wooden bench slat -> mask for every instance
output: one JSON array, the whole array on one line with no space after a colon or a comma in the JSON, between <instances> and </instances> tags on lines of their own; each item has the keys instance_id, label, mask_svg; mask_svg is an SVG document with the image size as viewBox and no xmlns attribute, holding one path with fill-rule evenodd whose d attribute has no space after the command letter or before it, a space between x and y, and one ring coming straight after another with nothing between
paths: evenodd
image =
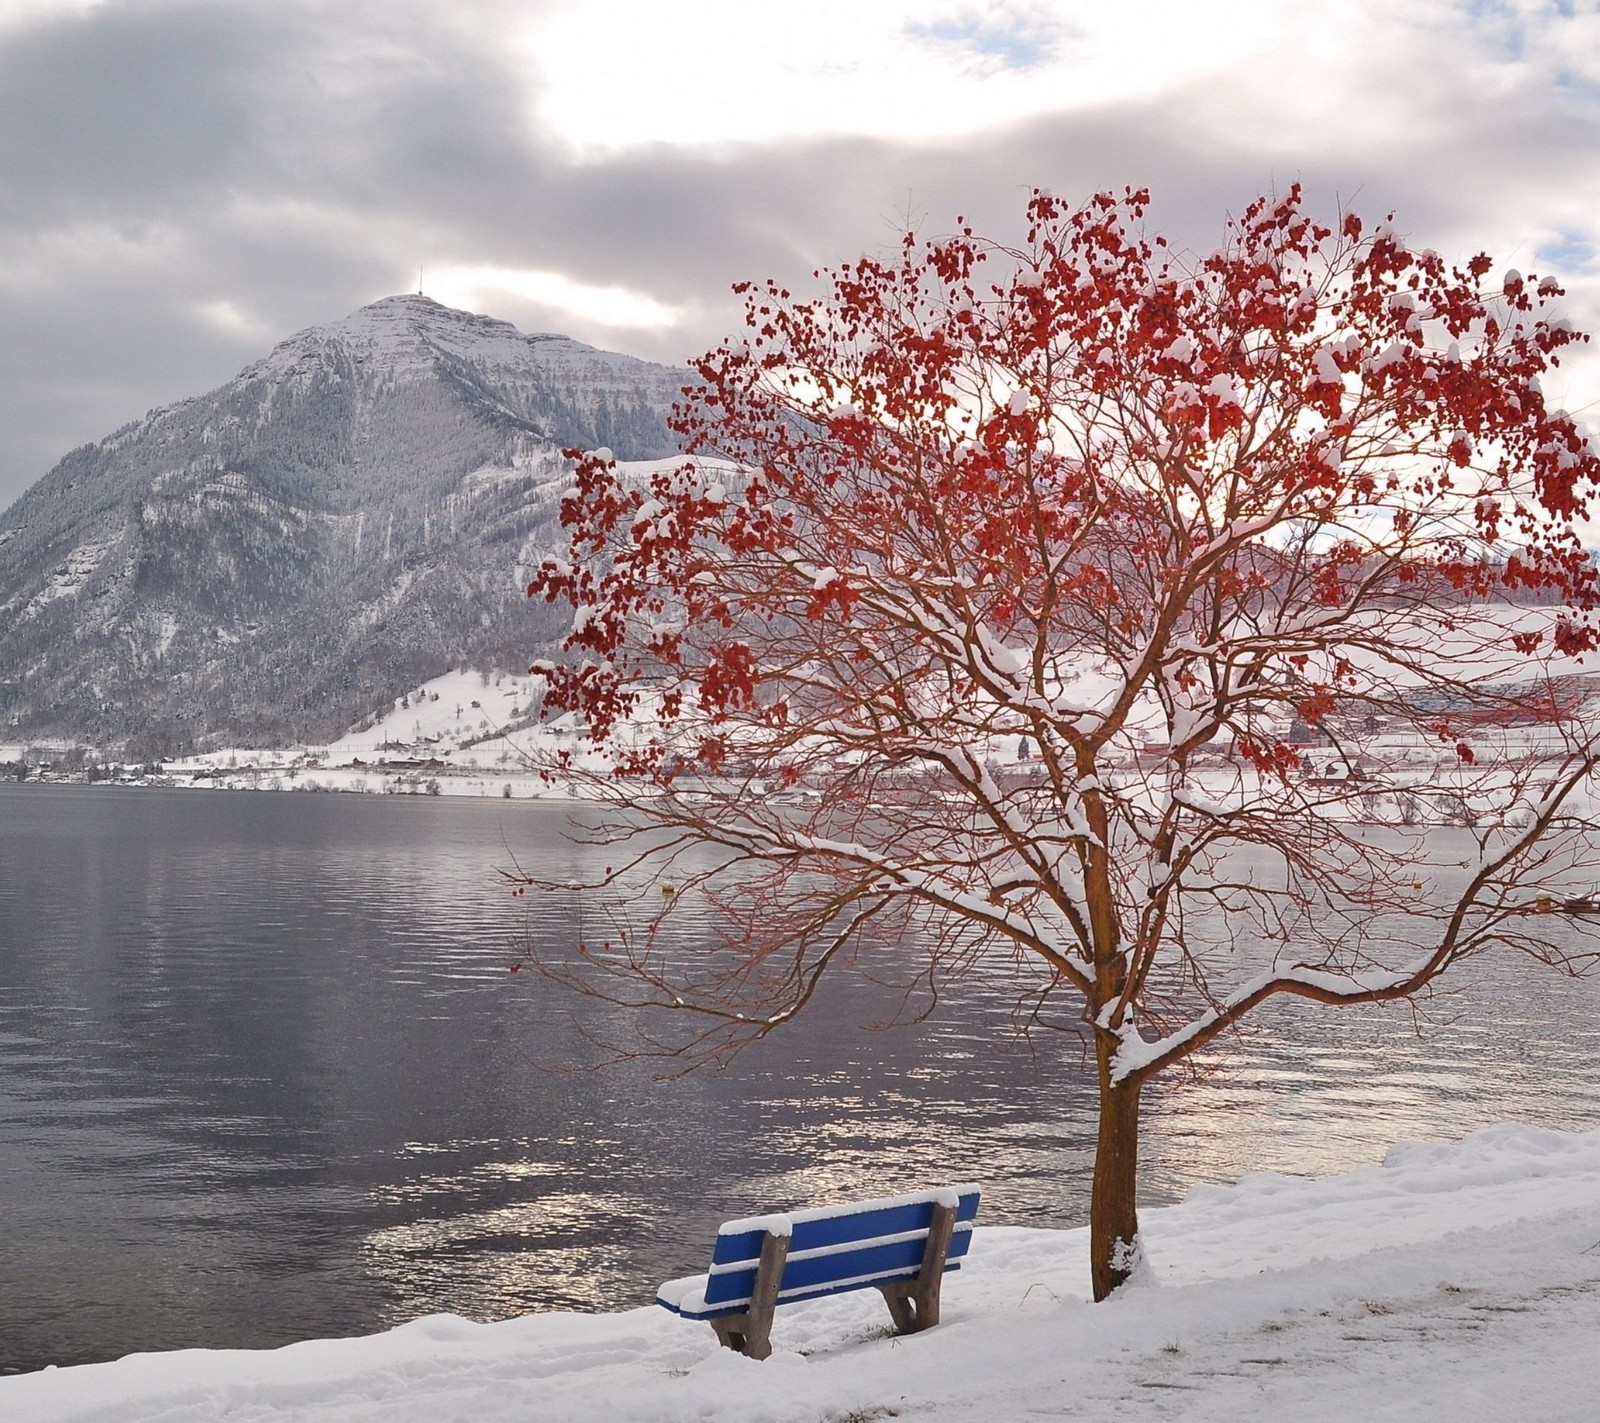
<instances>
[{"instance_id":1,"label":"wooden bench slat","mask_svg":"<svg viewBox=\"0 0 1600 1423\"><path fill-rule=\"evenodd\" d=\"M675 1285L689 1286L680 1302L675 1302L662 1294L658 1294L656 1303L683 1318L698 1322L711 1321L720 1316L742 1313L750 1303L749 1296L718 1304L701 1303L699 1291L693 1287L704 1281L704 1275L666 1283L661 1289L668 1290ZM880 1284L891 1284L914 1277L916 1270L902 1272L898 1277L871 1276L846 1280L808 1290L801 1294L792 1294L786 1290L781 1293L777 1302L785 1304L820 1298ZM944 1265L943 1274L959 1270L961 1263L959 1259L952 1259Z\"/></svg>"},{"instance_id":2,"label":"wooden bench slat","mask_svg":"<svg viewBox=\"0 0 1600 1423\"><path fill-rule=\"evenodd\" d=\"M849 1215L837 1212L803 1212L769 1219L788 1222L791 1230L790 1254L913 1231L927 1231L934 1202L929 1196L921 1199L900 1198L887 1203L867 1202L868 1208ZM713 1250L712 1271L758 1260L768 1226L743 1221L730 1223L719 1233ZM977 1216L981 1196L977 1187L956 1188L957 1224L969 1223Z\"/></svg>"},{"instance_id":3,"label":"wooden bench slat","mask_svg":"<svg viewBox=\"0 0 1600 1423\"><path fill-rule=\"evenodd\" d=\"M871 1236L859 1241L844 1241L836 1245L814 1245L809 1249L795 1249L794 1237L789 1236L789 1260L828 1260L836 1255L847 1255L853 1250L861 1250L872 1245L897 1245L904 1241L924 1241L929 1238L926 1227L917 1231L903 1231L893 1236ZM718 1277L741 1273L755 1268L754 1261L741 1260L725 1265L715 1265L710 1268L710 1276ZM972 1228L964 1223L954 1227L964 1235ZM721 1298L718 1291L711 1298Z\"/></svg>"},{"instance_id":4,"label":"wooden bench slat","mask_svg":"<svg viewBox=\"0 0 1600 1423\"><path fill-rule=\"evenodd\" d=\"M853 1281L852 1287L916 1275L922 1262L926 1237L925 1233L884 1244L871 1244L796 1260L792 1248L782 1275L778 1298L782 1303L808 1296L839 1281ZM745 1266L711 1277L704 1295L707 1305L738 1304L750 1298L756 1271L755 1266ZM970 1230L953 1233L946 1269L954 1268L970 1245Z\"/></svg>"}]
</instances>

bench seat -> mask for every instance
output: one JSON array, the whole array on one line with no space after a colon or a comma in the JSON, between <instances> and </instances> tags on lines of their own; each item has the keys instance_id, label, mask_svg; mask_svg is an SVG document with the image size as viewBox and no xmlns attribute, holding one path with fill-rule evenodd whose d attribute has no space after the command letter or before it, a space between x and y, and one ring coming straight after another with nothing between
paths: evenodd
<instances>
[{"instance_id":1,"label":"bench seat","mask_svg":"<svg viewBox=\"0 0 1600 1423\"><path fill-rule=\"evenodd\" d=\"M937 1321L939 1281L944 1273L958 1268L968 1251L982 1191L973 1184L728 1222L718 1232L709 1273L667 1281L658 1290L657 1303L683 1317L710 1323L725 1344L763 1358L772 1309L779 1305L865 1288L881 1289L902 1332L925 1328Z\"/></svg>"}]
</instances>

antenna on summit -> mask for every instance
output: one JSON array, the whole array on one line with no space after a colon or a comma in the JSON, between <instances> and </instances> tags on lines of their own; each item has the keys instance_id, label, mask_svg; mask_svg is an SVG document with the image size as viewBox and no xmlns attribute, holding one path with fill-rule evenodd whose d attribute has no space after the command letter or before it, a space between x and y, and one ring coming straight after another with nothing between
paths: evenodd
<instances>
[{"instance_id":1,"label":"antenna on summit","mask_svg":"<svg viewBox=\"0 0 1600 1423\"><path fill-rule=\"evenodd\" d=\"M421 297L424 293L423 286L423 276L424 268L419 264L419 274L417 294Z\"/></svg>"}]
</instances>

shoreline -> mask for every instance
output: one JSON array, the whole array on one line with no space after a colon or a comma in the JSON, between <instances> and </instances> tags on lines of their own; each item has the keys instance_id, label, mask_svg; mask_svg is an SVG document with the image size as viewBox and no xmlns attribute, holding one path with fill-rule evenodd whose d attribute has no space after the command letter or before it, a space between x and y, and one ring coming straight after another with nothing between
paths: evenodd
<instances>
[{"instance_id":1,"label":"shoreline","mask_svg":"<svg viewBox=\"0 0 1600 1423\"><path fill-rule=\"evenodd\" d=\"M649 1306L611 1314L540 1313L486 1325L434 1314L376 1335L296 1343L274 1350L182 1350L0 1378L0 1409L11 1423L209 1423L224 1415L267 1423L360 1423L470 1416L480 1423L547 1417L570 1423L659 1423L691 1417L717 1423L761 1417L976 1423L1035 1414L1165 1420L1176 1397L1188 1423L1294 1418L1299 1423L1443 1414L1551 1420L1584 1416L1600 1383L1600 1354L1591 1347L1600 1318L1600 1132L1570 1133L1506 1122L1452 1142L1398 1142L1379 1165L1315 1179L1256 1173L1227 1185L1197 1187L1182 1204L1144 1212L1149 1269L1105 1305L1087 1304L1086 1231L979 1226L967 1267L946 1279L944 1323L922 1335L891 1337L873 1291L780 1308L771 1359L759 1363L718 1348L710 1330Z\"/></svg>"}]
</instances>

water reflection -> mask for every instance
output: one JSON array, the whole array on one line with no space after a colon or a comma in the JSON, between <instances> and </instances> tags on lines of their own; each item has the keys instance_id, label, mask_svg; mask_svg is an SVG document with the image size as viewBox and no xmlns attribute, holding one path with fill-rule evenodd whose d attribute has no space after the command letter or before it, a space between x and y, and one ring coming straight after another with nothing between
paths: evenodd
<instances>
[{"instance_id":1,"label":"water reflection","mask_svg":"<svg viewBox=\"0 0 1600 1423\"><path fill-rule=\"evenodd\" d=\"M507 969L525 932L556 948L572 936L571 903L510 901L492 872L513 853L563 877L592 869L588 851L560 840L563 809L524 803L14 787L0 794L0 1368L105 1358L135 1349L275 1343L363 1331L443 1308L481 1319L546 1307L612 1308L648 1299L656 1281L700 1266L717 1222L752 1209L964 1179L984 1180L989 1221L1072 1224L1083 1220L1093 1136L1091 1095L1075 1035L1042 1033L1031 1048L1006 1037L1012 1000L1005 978L957 985L928 1024L873 1034L861 1026L893 1014L894 993L859 979L831 984L801 1026L754 1047L730 1069L657 1084L642 1063L593 1072L556 1070L595 1059L581 1032L602 1010ZM1146 1189L1155 1203L1256 1168L1319 1173L1374 1159L1396 1135L1449 1136L1504 1116L1594 1126L1600 1073L1596 986L1485 962L1468 993L1435 1001L1420 1037L1410 1010L1279 1008L1197 1078L1158 1081L1147 1098Z\"/></svg>"}]
</instances>

